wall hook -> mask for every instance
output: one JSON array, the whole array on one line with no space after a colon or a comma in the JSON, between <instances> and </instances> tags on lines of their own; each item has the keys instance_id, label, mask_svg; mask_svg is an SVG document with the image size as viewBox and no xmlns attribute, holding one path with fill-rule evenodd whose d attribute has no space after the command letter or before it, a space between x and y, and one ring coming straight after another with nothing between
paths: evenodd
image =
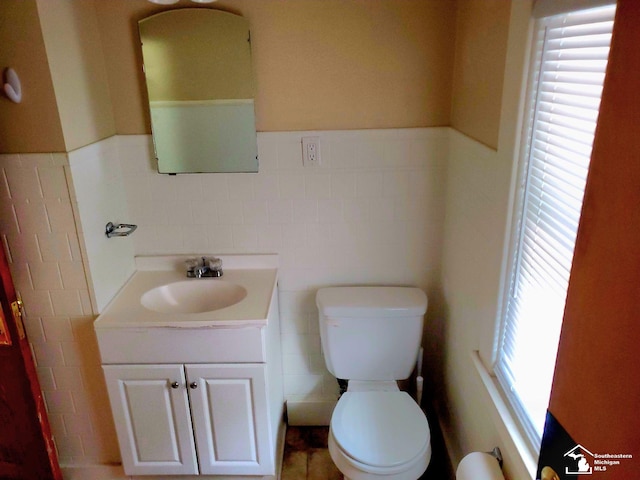
<instances>
[{"instance_id":1,"label":"wall hook","mask_svg":"<svg viewBox=\"0 0 640 480\"><path fill-rule=\"evenodd\" d=\"M22 94L21 83L19 78L17 74L13 68L8 67L4 71L4 84L3 88L6 95L9 99L15 103L20 103L22 99Z\"/></svg>"}]
</instances>

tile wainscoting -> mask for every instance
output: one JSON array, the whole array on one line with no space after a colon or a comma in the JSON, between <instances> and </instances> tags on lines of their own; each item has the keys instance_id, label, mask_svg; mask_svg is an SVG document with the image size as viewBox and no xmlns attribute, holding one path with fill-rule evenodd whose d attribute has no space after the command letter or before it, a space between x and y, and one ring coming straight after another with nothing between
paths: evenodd
<instances>
[{"instance_id":1,"label":"tile wainscoting","mask_svg":"<svg viewBox=\"0 0 640 480\"><path fill-rule=\"evenodd\" d=\"M327 425L338 394L337 382L326 370L321 351L315 293L320 286L347 284L395 284L420 286L428 293L438 289L439 280L449 128L258 133L260 172L256 174L233 174L159 175L155 169L150 136L120 136L120 156L130 215L139 228L133 238L137 255L176 253L278 253L280 258L279 276L284 384L290 423L296 425ZM301 140L305 136L319 136L321 144L321 167L303 167Z\"/></svg>"},{"instance_id":2,"label":"tile wainscoting","mask_svg":"<svg viewBox=\"0 0 640 480\"><path fill-rule=\"evenodd\" d=\"M92 325L95 318L91 300L91 287L85 272L86 259L76 216L75 196L69 187L71 183L68 155L57 154L40 154L0 155L0 175L2 179L0 190L0 233L7 255L14 283L25 304L25 325L32 349L59 457L61 464L99 464L119 461L115 432L110 415L100 364L100 360Z\"/></svg>"},{"instance_id":3,"label":"tile wainscoting","mask_svg":"<svg viewBox=\"0 0 640 480\"><path fill-rule=\"evenodd\" d=\"M95 283L92 258L104 233L85 224L81 206L94 204L101 209L108 200L102 184L106 182L127 200L117 203L119 211L101 210L100 215L119 216L98 221L121 221L140 225L127 247L117 256L186 253L278 253L284 384L291 424L327 424L337 397L337 385L325 367L320 347L315 291L321 286L347 284L403 284L423 287L430 297L429 319L439 316L440 272L446 176L450 132L448 128L259 133L260 173L252 174L159 175L155 170L150 136L116 136L67 154L0 155L1 193L0 234L9 256L14 281L26 304L26 324L62 465L107 464L120 461L92 326L93 319L114 292L114 279L101 276L123 274L106 268ZM313 169L302 167L301 136L320 136L322 165ZM71 174L77 164L84 172ZM126 265L134 259L122 257Z\"/></svg>"}]
</instances>

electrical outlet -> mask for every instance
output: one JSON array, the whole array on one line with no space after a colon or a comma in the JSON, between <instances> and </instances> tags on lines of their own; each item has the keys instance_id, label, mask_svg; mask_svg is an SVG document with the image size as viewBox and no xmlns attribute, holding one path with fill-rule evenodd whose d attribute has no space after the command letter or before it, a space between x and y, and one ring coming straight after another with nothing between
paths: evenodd
<instances>
[{"instance_id":1,"label":"electrical outlet","mask_svg":"<svg viewBox=\"0 0 640 480\"><path fill-rule=\"evenodd\" d=\"M304 167L316 167L321 165L320 146L320 137L302 137L303 163Z\"/></svg>"}]
</instances>

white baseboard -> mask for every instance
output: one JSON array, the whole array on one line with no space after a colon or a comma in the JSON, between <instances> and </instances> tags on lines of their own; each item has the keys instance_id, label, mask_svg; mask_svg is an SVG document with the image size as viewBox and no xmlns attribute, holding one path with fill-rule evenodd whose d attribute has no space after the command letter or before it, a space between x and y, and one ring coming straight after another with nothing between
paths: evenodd
<instances>
[{"instance_id":1,"label":"white baseboard","mask_svg":"<svg viewBox=\"0 0 640 480\"><path fill-rule=\"evenodd\" d=\"M292 426L328 426L337 400L319 400L317 401L287 401L287 408L288 424Z\"/></svg>"}]
</instances>

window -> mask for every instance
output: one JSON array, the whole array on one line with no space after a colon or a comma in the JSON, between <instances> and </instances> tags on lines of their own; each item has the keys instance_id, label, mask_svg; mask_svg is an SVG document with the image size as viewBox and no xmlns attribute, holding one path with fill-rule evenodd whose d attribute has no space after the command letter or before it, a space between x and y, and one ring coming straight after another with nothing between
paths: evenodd
<instances>
[{"instance_id":1,"label":"window","mask_svg":"<svg viewBox=\"0 0 640 480\"><path fill-rule=\"evenodd\" d=\"M609 49L615 5L600 7L543 17L536 19L528 97L530 103L520 163L520 182L516 201L504 299L499 347L494 372L532 444L538 447L541 439L550 393L572 259Z\"/></svg>"}]
</instances>

